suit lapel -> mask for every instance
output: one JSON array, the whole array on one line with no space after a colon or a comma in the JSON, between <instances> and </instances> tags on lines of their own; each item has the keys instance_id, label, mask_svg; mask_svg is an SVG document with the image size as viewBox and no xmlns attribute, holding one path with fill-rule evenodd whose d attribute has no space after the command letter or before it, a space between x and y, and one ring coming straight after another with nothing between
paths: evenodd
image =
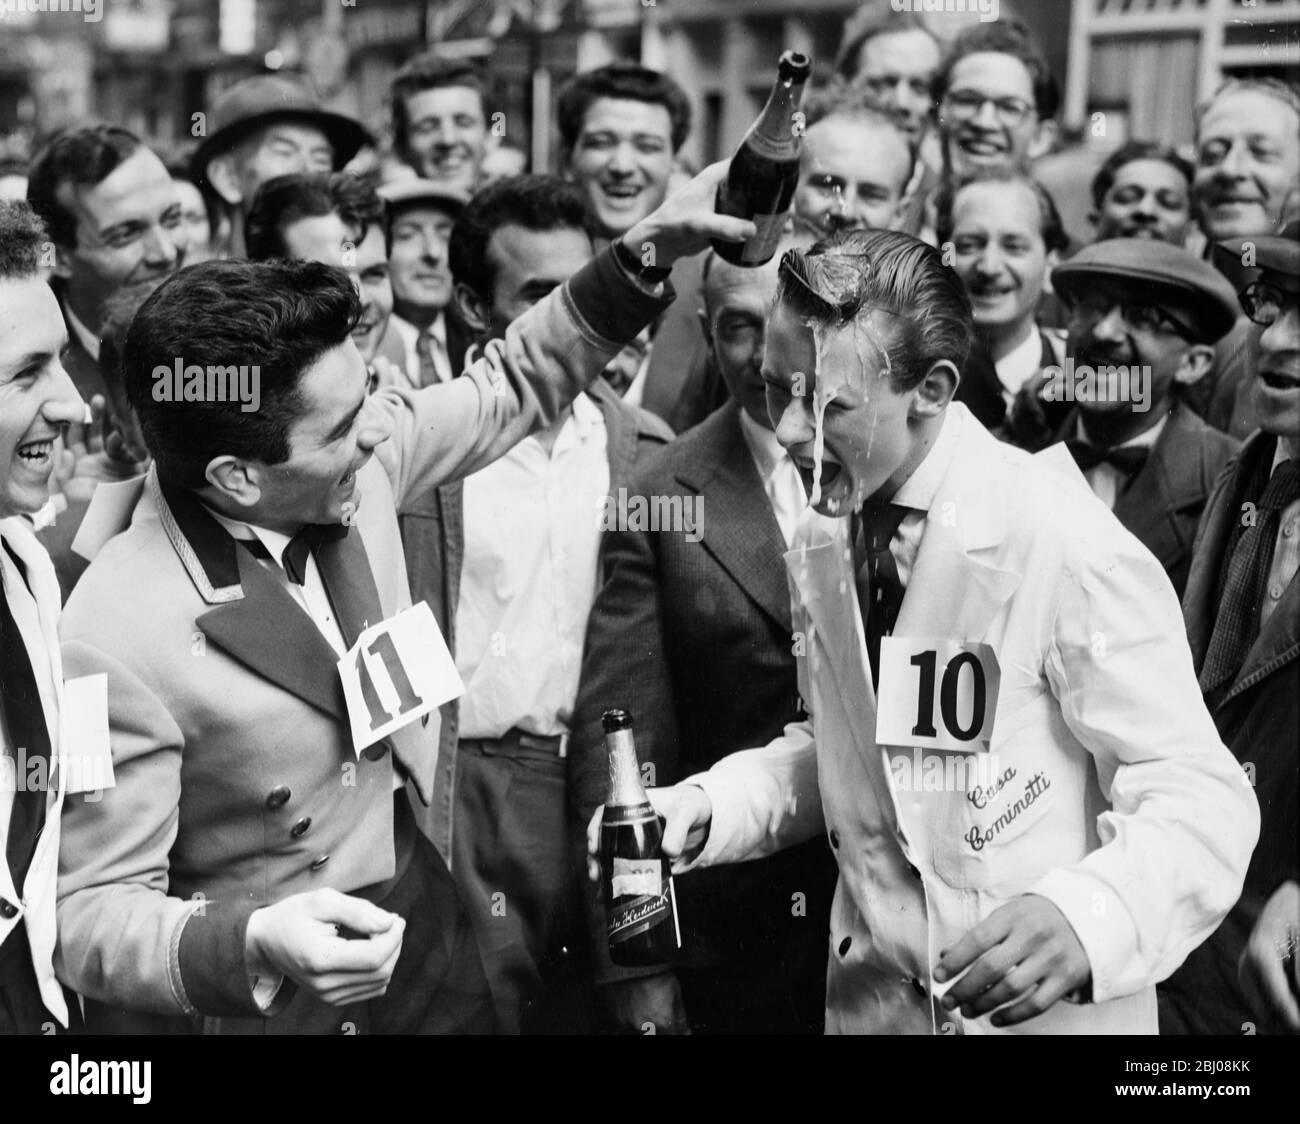
<instances>
[{"instance_id":1,"label":"suit lapel","mask_svg":"<svg viewBox=\"0 0 1300 1124\"><path fill-rule=\"evenodd\" d=\"M1253 685L1255 681L1288 660L1300 655L1300 572L1292 579L1248 653L1242 667L1224 701L1232 698Z\"/></svg>"},{"instance_id":2,"label":"suit lapel","mask_svg":"<svg viewBox=\"0 0 1300 1124\"><path fill-rule=\"evenodd\" d=\"M350 648L366 628L385 618L368 557L359 530L354 527L347 535L339 539L322 543L315 552L316 561L346 644Z\"/></svg>"},{"instance_id":3,"label":"suit lapel","mask_svg":"<svg viewBox=\"0 0 1300 1124\"><path fill-rule=\"evenodd\" d=\"M791 625L789 589L781 568L774 561L786 552L786 545L740 427L738 407L733 406L702 424L700 448L704 451L697 459L683 463L676 472L679 481L705 499L705 511L701 519L703 531L702 545L772 620L788 631Z\"/></svg>"},{"instance_id":4,"label":"suit lapel","mask_svg":"<svg viewBox=\"0 0 1300 1124\"><path fill-rule=\"evenodd\" d=\"M1204 500L1201 465L1202 451L1199 443L1193 439L1183 406L1177 406L1159 437L1146 463L1130 486L1118 496L1114 510L1115 517L1156 555L1162 565L1167 567L1191 545L1180 532L1177 512Z\"/></svg>"}]
</instances>

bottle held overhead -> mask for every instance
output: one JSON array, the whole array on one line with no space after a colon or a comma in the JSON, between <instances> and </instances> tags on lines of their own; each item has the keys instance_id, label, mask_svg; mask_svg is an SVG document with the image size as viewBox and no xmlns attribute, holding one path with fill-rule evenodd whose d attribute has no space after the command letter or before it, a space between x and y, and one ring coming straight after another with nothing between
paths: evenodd
<instances>
[{"instance_id":1,"label":"bottle held overhead","mask_svg":"<svg viewBox=\"0 0 1300 1124\"><path fill-rule=\"evenodd\" d=\"M762 113L746 134L731 161L727 180L719 187L715 211L753 221L758 229L753 237L740 244L713 240L713 247L723 259L737 266L758 267L769 261L777 248L798 181L803 122L798 109L811 68L811 60L804 54L788 50L780 56L777 78Z\"/></svg>"}]
</instances>

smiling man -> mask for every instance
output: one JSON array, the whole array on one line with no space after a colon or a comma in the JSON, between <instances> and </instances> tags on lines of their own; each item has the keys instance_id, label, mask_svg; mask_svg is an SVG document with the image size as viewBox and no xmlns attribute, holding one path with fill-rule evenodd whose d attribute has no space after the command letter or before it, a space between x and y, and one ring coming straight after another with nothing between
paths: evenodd
<instances>
[{"instance_id":1,"label":"smiling man","mask_svg":"<svg viewBox=\"0 0 1300 1124\"><path fill-rule=\"evenodd\" d=\"M1119 237L1161 240L1183 248L1195 229L1191 190L1194 169L1172 146L1147 141L1129 141L1109 156L1098 171L1091 186L1094 209L1091 219L1095 227L1097 241Z\"/></svg>"},{"instance_id":2,"label":"smiling man","mask_svg":"<svg viewBox=\"0 0 1300 1124\"><path fill-rule=\"evenodd\" d=\"M0 202L0 856L0 1009L0 1034L39 1034L56 1023L65 1028L76 1006L67 1002L54 974L55 894L64 782L30 787L26 782L32 775L65 776L50 767L65 760L58 740L65 687L56 634L60 597L54 570L26 518L47 504L55 440L70 424L82 421L85 407L59 360L68 338L56 301L41 275L41 254L47 233L25 203ZM72 752L87 753L87 746L72 746Z\"/></svg>"},{"instance_id":3,"label":"smiling man","mask_svg":"<svg viewBox=\"0 0 1300 1124\"><path fill-rule=\"evenodd\" d=\"M484 157L498 145L498 135L489 129L488 79L480 68L465 60L448 61L427 53L409 61L394 77L391 87L392 124L395 151L420 177L458 192L472 194L480 185Z\"/></svg>"},{"instance_id":4,"label":"smiling man","mask_svg":"<svg viewBox=\"0 0 1300 1124\"><path fill-rule=\"evenodd\" d=\"M825 830L841 870L831 920L826 1029L848 1033L1156 1032L1153 990L1219 922L1237 894L1259 827L1257 802L1201 703L1173 592L1156 561L1070 476L994 440L952 396L971 333L969 301L937 251L903 234L849 235L785 257L762 370L778 439L800 466L815 509L836 519L829 530L806 522L788 555L801 690L812 716L761 748L743 751L651 798L667 819L663 847L681 870L764 855ZM925 673L942 650L944 663L986 683L960 703L938 705L936 678ZM978 737L997 783L976 783L982 768L954 770L948 762ZM954 671L942 693L963 696Z\"/></svg>"}]
</instances>

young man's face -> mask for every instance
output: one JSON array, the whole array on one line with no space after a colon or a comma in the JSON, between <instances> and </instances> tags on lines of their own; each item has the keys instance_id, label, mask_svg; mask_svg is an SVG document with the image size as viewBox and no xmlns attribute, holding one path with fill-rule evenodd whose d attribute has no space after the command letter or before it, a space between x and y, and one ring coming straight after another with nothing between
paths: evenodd
<instances>
[{"instance_id":1,"label":"young man's face","mask_svg":"<svg viewBox=\"0 0 1300 1124\"><path fill-rule=\"evenodd\" d=\"M393 297L383 233L378 224L371 224L358 243L356 227L344 223L336 212L327 215L302 218L283 229L282 238L290 258L297 260L315 261L337 267L347 272L362 301L362 316L351 335L366 362L373 359L393 308Z\"/></svg>"},{"instance_id":2,"label":"young man's face","mask_svg":"<svg viewBox=\"0 0 1300 1124\"><path fill-rule=\"evenodd\" d=\"M814 495L817 459L818 414L822 417L824 449L821 459L820 497L813 506L825 516L851 515L869 497L890 498L910 472L915 446L913 407L918 392L896 393L890 385L879 344L890 347L888 313L871 312L865 321L825 335L819 363L814 332L783 305L778 304L768 322L762 375L767 387L767 403L777 438L795 462L810 498Z\"/></svg>"},{"instance_id":3,"label":"young man's face","mask_svg":"<svg viewBox=\"0 0 1300 1124\"><path fill-rule=\"evenodd\" d=\"M1281 315L1268 327L1252 324L1250 328L1258 357L1255 384L1255 400L1260 426L1265 432L1300 440L1300 299L1295 278L1282 278L1265 272L1263 280L1274 285L1281 294Z\"/></svg>"},{"instance_id":4,"label":"young man's face","mask_svg":"<svg viewBox=\"0 0 1300 1124\"><path fill-rule=\"evenodd\" d=\"M69 425L82 422L86 408L58 358L67 344L67 334L56 298L44 280L34 276L27 278L0 278L0 518L34 513L44 506L49 497L48 484L53 465L53 441Z\"/></svg>"},{"instance_id":5,"label":"young man's face","mask_svg":"<svg viewBox=\"0 0 1300 1124\"><path fill-rule=\"evenodd\" d=\"M323 130L307 122L288 119L271 123L236 147L233 155L239 198L231 201L241 203L246 208L251 204L259 188L267 181L282 175L329 172L334 167L334 150Z\"/></svg>"},{"instance_id":6,"label":"young man's face","mask_svg":"<svg viewBox=\"0 0 1300 1124\"><path fill-rule=\"evenodd\" d=\"M423 90L405 97L408 157L421 177L471 193L479 186L481 166L492 140L479 91L469 86L447 86Z\"/></svg>"},{"instance_id":7,"label":"young man's face","mask_svg":"<svg viewBox=\"0 0 1300 1124\"><path fill-rule=\"evenodd\" d=\"M306 523L338 524L361 503L356 474L370 458L374 449L392 434L389 419L368 395L369 372L351 338L324 353L301 377L299 386L304 409L290 429L290 458L275 466L252 461L250 470L259 490L256 503L245 512L251 522L289 533Z\"/></svg>"},{"instance_id":8,"label":"young man's face","mask_svg":"<svg viewBox=\"0 0 1300 1124\"><path fill-rule=\"evenodd\" d=\"M1182 246L1191 223L1189 186L1185 178L1173 165L1159 159L1137 159L1124 164L1116 172L1114 181L1103 199L1096 219L1098 240L1121 237L1154 239Z\"/></svg>"},{"instance_id":9,"label":"young man's face","mask_svg":"<svg viewBox=\"0 0 1300 1124\"><path fill-rule=\"evenodd\" d=\"M978 52L959 59L950 73L947 92L939 107L939 123L947 159L953 172L960 177L990 170L1023 171L1050 146L1051 131L1037 116L1031 73L1017 57L995 52Z\"/></svg>"},{"instance_id":10,"label":"young man's face","mask_svg":"<svg viewBox=\"0 0 1300 1124\"><path fill-rule=\"evenodd\" d=\"M618 237L659 206L665 198L674 163L671 135L671 118L665 105L626 99L598 98L588 107L567 167L572 180L585 191L602 227L610 238Z\"/></svg>"},{"instance_id":11,"label":"young man's face","mask_svg":"<svg viewBox=\"0 0 1300 1124\"><path fill-rule=\"evenodd\" d=\"M1211 240L1273 234L1279 226L1286 197L1300 187L1300 115L1276 97L1253 89L1231 91L1215 101L1206 111L1199 124L1194 191L1199 204L1202 221Z\"/></svg>"},{"instance_id":12,"label":"young man's face","mask_svg":"<svg viewBox=\"0 0 1300 1124\"><path fill-rule=\"evenodd\" d=\"M1032 191L1024 183L1014 182L977 182L960 189L953 202L953 233L954 267L970 292L975 323L986 332L1017 331L1032 321L1056 255L1047 251L1041 232L1040 207Z\"/></svg>"},{"instance_id":13,"label":"young man's face","mask_svg":"<svg viewBox=\"0 0 1300 1124\"><path fill-rule=\"evenodd\" d=\"M389 259L391 283L395 304L399 312L409 309L426 314L435 314L445 308L451 297L452 279L448 262L448 242L455 218L446 210L432 202L407 204L392 221L392 244Z\"/></svg>"},{"instance_id":14,"label":"young man's face","mask_svg":"<svg viewBox=\"0 0 1300 1124\"><path fill-rule=\"evenodd\" d=\"M903 134L889 124L833 115L818 122L807 130L800 156L800 177L794 200L795 215L821 237L843 229L891 229L911 173L912 156Z\"/></svg>"},{"instance_id":15,"label":"young man's face","mask_svg":"<svg viewBox=\"0 0 1300 1124\"><path fill-rule=\"evenodd\" d=\"M931 88L940 60L940 50L934 38L919 29L875 35L863 44L858 56L853 84L865 92L872 106L893 118L914 147L919 144L931 120L932 109Z\"/></svg>"},{"instance_id":16,"label":"young man's face","mask_svg":"<svg viewBox=\"0 0 1300 1124\"><path fill-rule=\"evenodd\" d=\"M767 429L774 428L767 406L767 388L762 375L766 323L777 289L780 258L780 251L765 266L751 268L734 267L715 255L704 288L704 309L701 315L707 344L730 395L753 420Z\"/></svg>"},{"instance_id":17,"label":"young man's face","mask_svg":"<svg viewBox=\"0 0 1300 1124\"><path fill-rule=\"evenodd\" d=\"M176 187L161 160L142 145L98 184L84 188L67 182L58 189L57 198L76 218L75 245L57 248L55 274L66 279L68 296L74 310L92 331L98 330L107 303L118 295L142 300L185 262L186 239Z\"/></svg>"},{"instance_id":18,"label":"young man's face","mask_svg":"<svg viewBox=\"0 0 1300 1124\"><path fill-rule=\"evenodd\" d=\"M503 335L507 326L589 262L593 255L592 243L585 231L567 227L538 231L515 224L507 224L496 229L489 238L486 257L494 279L486 326L489 335L497 337ZM474 319L482 323L481 314Z\"/></svg>"},{"instance_id":19,"label":"young man's face","mask_svg":"<svg viewBox=\"0 0 1300 1124\"><path fill-rule=\"evenodd\" d=\"M1071 298L1068 316L1068 352L1077 366L1089 366L1098 372L1098 397L1104 384L1101 373L1106 367L1149 368L1150 396L1146 400L1153 424L1161 414L1175 376L1192 346L1174 322L1168 319L1155 291L1149 286L1124 284L1117 279L1101 277L1077 284ZM1078 403L1087 414L1115 414L1133 410L1134 401L1120 393L1089 403Z\"/></svg>"}]
</instances>

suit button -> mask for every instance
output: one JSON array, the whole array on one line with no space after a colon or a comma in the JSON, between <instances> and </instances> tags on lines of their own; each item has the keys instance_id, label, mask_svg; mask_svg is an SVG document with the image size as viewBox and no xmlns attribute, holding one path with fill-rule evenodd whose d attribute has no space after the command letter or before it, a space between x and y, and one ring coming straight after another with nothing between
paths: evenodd
<instances>
[{"instance_id":1,"label":"suit button","mask_svg":"<svg viewBox=\"0 0 1300 1124\"><path fill-rule=\"evenodd\" d=\"M844 957L850 949L852 941L852 937L845 937L840 943L838 950L840 956Z\"/></svg>"},{"instance_id":2,"label":"suit button","mask_svg":"<svg viewBox=\"0 0 1300 1124\"><path fill-rule=\"evenodd\" d=\"M330 857L329 854L324 854L319 856L311 862L310 867L311 871L316 871L320 869L328 862Z\"/></svg>"},{"instance_id":3,"label":"suit button","mask_svg":"<svg viewBox=\"0 0 1300 1124\"><path fill-rule=\"evenodd\" d=\"M363 752L363 757L372 762L380 760L384 756L388 749L388 744L386 740L382 740L366 748Z\"/></svg>"},{"instance_id":4,"label":"suit button","mask_svg":"<svg viewBox=\"0 0 1300 1124\"><path fill-rule=\"evenodd\" d=\"M6 899L0 897L0 917L6 920L11 919L17 915L19 911L17 906L13 903Z\"/></svg>"},{"instance_id":5,"label":"suit button","mask_svg":"<svg viewBox=\"0 0 1300 1124\"><path fill-rule=\"evenodd\" d=\"M278 809L288 802L291 796L291 792L289 788L285 786L277 786L268 795L265 802L267 808L274 810Z\"/></svg>"},{"instance_id":6,"label":"suit button","mask_svg":"<svg viewBox=\"0 0 1300 1124\"><path fill-rule=\"evenodd\" d=\"M305 817L294 823L290 830L291 836L296 839L304 835L310 827L312 822L311 817Z\"/></svg>"},{"instance_id":7,"label":"suit button","mask_svg":"<svg viewBox=\"0 0 1300 1124\"><path fill-rule=\"evenodd\" d=\"M921 998L927 998L927 992L925 987L918 978L913 977L910 982L912 987Z\"/></svg>"},{"instance_id":8,"label":"suit button","mask_svg":"<svg viewBox=\"0 0 1300 1124\"><path fill-rule=\"evenodd\" d=\"M839 838L837 830L833 829L830 832L830 841L832 848L837 849L839 848Z\"/></svg>"}]
</instances>

